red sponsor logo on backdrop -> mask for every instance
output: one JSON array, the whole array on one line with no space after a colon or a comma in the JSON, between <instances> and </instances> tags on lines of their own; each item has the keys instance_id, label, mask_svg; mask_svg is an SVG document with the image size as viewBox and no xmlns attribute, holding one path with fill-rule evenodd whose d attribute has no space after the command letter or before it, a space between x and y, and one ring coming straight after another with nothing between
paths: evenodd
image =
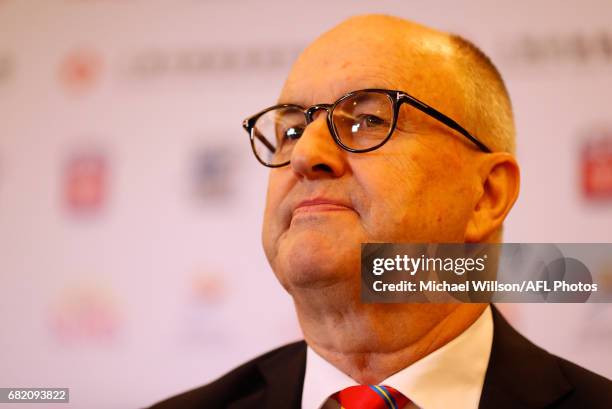
<instances>
[{"instance_id":1,"label":"red sponsor logo on backdrop","mask_svg":"<svg viewBox=\"0 0 612 409\"><path fill-rule=\"evenodd\" d=\"M98 53L92 50L78 50L69 54L61 61L59 69L59 76L60 80L69 91L77 93L82 93L91 90L98 81L102 70L102 59Z\"/></svg>"},{"instance_id":2,"label":"red sponsor logo on backdrop","mask_svg":"<svg viewBox=\"0 0 612 409\"><path fill-rule=\"evenodd\" d=\"M590 133L590 135L584 142L581 151L582 191L584 196L588 199L612 199L612 128L604 128Z\"/></svg>"},{"instance_id":3,"label":"red sponsor logo on backdrop","mask_svg":"<svg viewBox=\"0 0 612 409\"><path fill-rule=\"evenodd\" d=\"M85 212L97 211L102 208L106 198L107 188L107 177L108 167L106 158L102 153L96 152L89 152L76 154L69 159L66 165L65 172L64 195L67 208L72 211Z\"/></svg>"}]
</instances>

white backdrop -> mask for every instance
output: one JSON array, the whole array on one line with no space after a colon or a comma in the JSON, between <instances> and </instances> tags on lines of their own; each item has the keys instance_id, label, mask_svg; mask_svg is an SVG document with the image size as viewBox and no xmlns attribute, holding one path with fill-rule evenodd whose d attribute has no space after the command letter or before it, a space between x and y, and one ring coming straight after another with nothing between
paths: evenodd
<instances>
[{"instance_id":1,"label":"white backdrop","mask_svg":"<svg viewBox=\"0 0 612 409\"><path fill-rule=\"evenodd\" d=\"M467 36L481 46L501 68L514 102L522 178L521 197L506 223L505 237L508 242L612 242L612 103L612 3L608 1L357 1L262 2L203 0L155 1L123 0L0 0L0 371L0 387L71 387L71 408L139 408L177 392L203 384L258 353L300 337L290 299L277 284L263 256L259 237L267 171L253 159L241 119L274 102L292 61L301 48L325 30L352 14L383 11ZM503 305L503 309L518 328L543 347L612 378L612 308L608 305ZM605 270L612 276L612 258ZM585 176L582 169L597 167Z\"/></svg>"}]
</instances>

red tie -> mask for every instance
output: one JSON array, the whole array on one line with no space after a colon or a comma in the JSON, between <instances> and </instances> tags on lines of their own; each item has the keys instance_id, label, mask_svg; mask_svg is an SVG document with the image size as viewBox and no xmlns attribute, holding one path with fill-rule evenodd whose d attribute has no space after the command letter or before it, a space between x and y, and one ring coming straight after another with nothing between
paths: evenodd
<instances>
[{"instance_id":1,"label":"red tie","mask_svg":"<svg viewBox=\"0 0 612 409\"><path fill-rule=\"evenodd\" d=\"M360 385L348 387L332 395L331 399L339 404L342 409L401 409L405 407L409 401L405 396L395 389L391 387L383 385Z\"/></svg>"}]
</instances>

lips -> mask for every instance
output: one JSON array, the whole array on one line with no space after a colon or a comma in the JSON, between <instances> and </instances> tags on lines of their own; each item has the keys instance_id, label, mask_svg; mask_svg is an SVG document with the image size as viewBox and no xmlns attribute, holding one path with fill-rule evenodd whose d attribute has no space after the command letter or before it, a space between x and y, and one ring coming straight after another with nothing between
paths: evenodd
<instances>
[{"instance_id":1,"label":"lips","mask_svg":"<svg viewBox=\"0 0 612 409\"><path fill-rule=\"evenodd\" d=\"M324 198L315 198L302 201L295 207L293 211L293 215L304 213L339 211L354 210L350 205L345 202Z\"/></svg>"}]
</instances>

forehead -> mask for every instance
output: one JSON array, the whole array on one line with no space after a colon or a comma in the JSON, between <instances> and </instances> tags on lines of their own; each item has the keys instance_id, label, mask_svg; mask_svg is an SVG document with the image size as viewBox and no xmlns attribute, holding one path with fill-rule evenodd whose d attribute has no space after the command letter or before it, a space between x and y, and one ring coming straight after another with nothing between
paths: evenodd
<instances>
[{"instance_id":1,"label":"forehead","mask_svg":"<svg viewBox=\"0 0 612 409\"><path fill-rule=\"evenodd\" d=\"M374 63L356 60L343 61L337 59L333 61L304 61L292 71L283 88L279 102L284 103L295 103L306 106L318 103L330 103L348 92L360 89L370 88L401 89L405 88L401 73L397 70L386 68Z\"/></svg>"},{"instance_id":2,"label":"forehead","mask_svg":"<svg viewBox=\"0 0 612 409\"><path fill-rule=\"evenodd\" d=\"M303 52L294 65L284 85L278 103L293 103L306 106L318 103L330 103L346 93L354 90L368 88L381 88L402 90L439 107L446 107L448 112L456 102L460 88L454 85L456 81L453 60L453 52L449 47L446 37L425 33L382 30L372 33L367 30L343 30L338 32L327 33L316 41ZM456 101L449 105L449 100Z\"/></svg>"}]
</instances>

